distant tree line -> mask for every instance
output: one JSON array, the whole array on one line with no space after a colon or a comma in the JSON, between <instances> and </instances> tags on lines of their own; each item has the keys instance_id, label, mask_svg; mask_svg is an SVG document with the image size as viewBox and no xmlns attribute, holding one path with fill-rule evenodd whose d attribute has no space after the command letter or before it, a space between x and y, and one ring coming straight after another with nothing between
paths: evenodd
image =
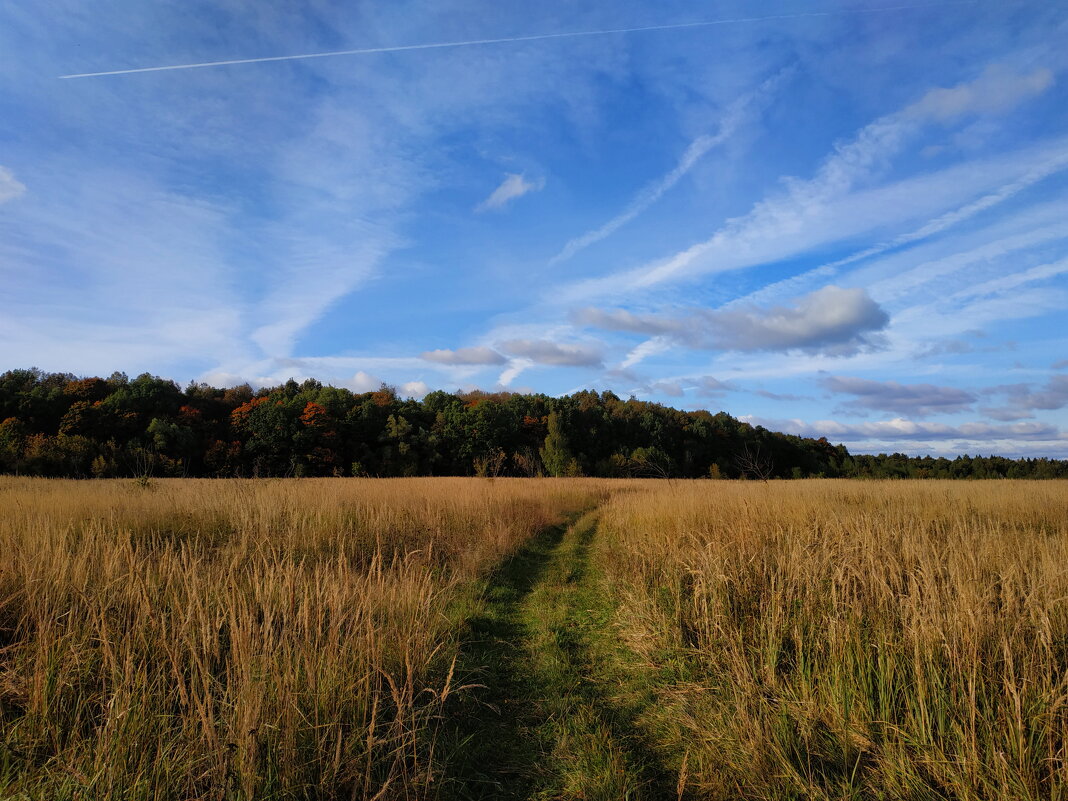
<instances>
[{"instance_id":1,"label":"distant tree line","mask_svg":"<svg viewBox=\"0 0 1068 801\"><path fill-rule=\"evenodd\" d=\"M210 477L475 475L488 476L570 476L692 478L911 477L929 478L1068 477L1068 461L963 456L953 460L889 455L851 455L843 445L778 433L742 422L723 412L683 411L606 392L584 391L561 397L500 392L430 393L420 401L400 398L390 386L359 394L310 380L254 390L248 384L224 390L192 382L183 391L175 382L147 374L131 379L119 372L104 380L21 368L0 375L0 473L59 477L200 476Z\"/></svg>"}]
</instances>

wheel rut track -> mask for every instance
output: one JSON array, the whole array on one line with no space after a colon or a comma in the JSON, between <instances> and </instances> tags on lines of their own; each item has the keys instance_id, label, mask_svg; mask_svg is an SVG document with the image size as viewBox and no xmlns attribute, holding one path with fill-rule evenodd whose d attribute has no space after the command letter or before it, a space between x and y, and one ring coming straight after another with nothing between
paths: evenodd
<instances>
[{"instance_id":1,"label":"wheel rut track","mask_svg":"<svg viewBox=\"0 0 1068 801\"><path fill-rule=\"evenodd\" d=\"M597 534L598 510L592 509L567 525L544 530L498 568L487 584L475 613L467 617L462 656L456 671L464 682L481 685L463 694L451 710L442 732L446 776L439 786L439 796L448 801L483 799L612 799L665 799L677 797L676 777L642 733L639 721L642 705L618 690L626 674L611 658L620 647L611 623L613 608L603 592L591 552Z\"/></svg>"}]
</instances>

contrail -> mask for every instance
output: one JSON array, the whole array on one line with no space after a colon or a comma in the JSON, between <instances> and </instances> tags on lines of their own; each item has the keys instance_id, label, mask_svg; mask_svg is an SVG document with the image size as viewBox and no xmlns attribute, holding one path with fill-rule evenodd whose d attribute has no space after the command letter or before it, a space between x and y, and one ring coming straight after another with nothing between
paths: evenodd
<instances>
[{"instance_id":1,"label":"contrail","mask_svg":"<svg viewBox=\"0 0 1068 801\"><path fill-rule=\"evenodd\" d=\"M527 42L556 39L682 29L757 22L905 10L935 8L958 5L976 5L980 0L947 0L947 2L835 10L713 20L616 29L576 31L522 36L354 49L291 55L227 60L61 75L59 79L70 79L205 68L221 66L310 59L350 55L360 55L521 42Z\"/></svg>"}]
</instances>

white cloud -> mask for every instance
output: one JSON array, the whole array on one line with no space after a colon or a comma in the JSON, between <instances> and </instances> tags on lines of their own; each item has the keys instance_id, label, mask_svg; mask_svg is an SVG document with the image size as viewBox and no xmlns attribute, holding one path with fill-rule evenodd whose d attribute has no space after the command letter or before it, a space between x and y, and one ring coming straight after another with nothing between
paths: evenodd
<instances>
[{"instance_id":1,"label":"white cloud","mask_svg":"<svg viewBox=\"0 0 1068 801\"><path fill-rule=\"evenodd\" d=\"M844 289L831 285L802 297L794 307L777 307L767 310L753 309L749 310L739 309L716 313L711 319L715 333L715 340L724 348L738 350L783 350L798 349L829 353L852 353L868 343L864 335L884 328L890 320L886 312L860 288Z\"/></svg>"},{"instance_id":2,"label":"white cloud","mask_svg":"<svg viewBox=\"0 0 1068 801\"><path fill-rule=\"evenodd\" d=\"M942 187L963 188L977 176L1009 177L1009 181L989 191L980 187L986 193L930 220L913 230L800 274L767 285L725 306L768 302L798 293L807 287L827 281L843 267L927 239L1003 202L1036 183L1068 168L1068 142L1062 141L1051 146L1023 152L1010 162L1000 159L936 174L936 178ZM988 244L949 256L934 259L924 251L906 250L882 258L853 276L853 282L868 285L873 294L882 302L963 266L964 260L986 259L1008 248L1020 248L1036 244L1036 239L1056 239L1066 236L1063 221L1066 212L1064 203L1052 203L1011 216L1008 227L1015 230L1010 234L1004 221L985 228L980 236L988 234ZM902 199L932 197L931 182L907 181L896 199L884 197L886 208L897 210L906 208L914 201ZM882 284L871 285L883 275L888 276ZM968 242L974 241L977 235L973 232L968 235ZM1051 224L1040 228L1042 220ZM1021 223L1027 230L1020 235Z\"/></svg>"},{"instance_id":3,"label":"white cloud","mask_svg":"<svg viewBox=\"0 0 1068 801\"><path fill-rule=\"evenodd\" d=\"M509 173L502 182L486 199L476 206L475 211L480 212L501 209L510 202L533 191L538 191L544 188L544 178L528 181L523 174Z\"/></svg>"},{"instance_id":4,"label":"white cloud","mask_svg":"<svg viewBox=\"0 0 1068 801\"><path fill-rule=\"evenodd\" d=\"M1037 422L1022 422L1003 424L976 422L954 425L916 421L901 417L883 421L847 424L832 420L819 420L808 422L798 419L769 419L746 415L738 418L753 425L761 425L769 429L814 438L823 436L844 443L856 452L899 450L914 453L998 453L1009 456L1042 454L1056 458L1068 451L1068 434L1055 425Z\"/></svg>"},{"instance_id":5,"label":"white cloud","mask_svg":"<svg viewBox=\"0 0 1068 801\"><path fill-rule=\"evenodd\" d=\"M947 255L935 255L928 249L909 252L883 259L861 272L853 274L853 279L867 284L874 295L884 302L896 300L914 292L929 296L931 284L968 268L973 269L1000 259L1068 237L1068 231L1063 222L1063 215L1068 212L1068 204L1057 203L1029 213L984 231L979 238L972 236L966 240L971 246L963 250L954 250ZM982 242L988 232L992 237Z\"/></svg>"},{"instance_id":6,"label":"white cloud","mask_svg":"<svg viewBox=\"0 0 1068 801\"><path fill-rule=\"evenodd\" d=\"M378 227L364 225L362 235L344 247L315 238L296 236L275 244L286 253L285 263L275 272L273 288L256 309L256 316L270 321L252 330L249 337L268 357L281 358L291 355L299 336L341 298L354 290L372 276L377 266L396 244L392 234Z\"/></svg>"},{"instance_id":7,"label":"white cloud","mask_svg":"<svg viewBox=\"0 0 1068 801\"><path fill-rule=\"evenodd\" d=\"M548 340L514 339L499 344L501 348L511 354L528 359L537 364L557 366L590 367L599 367L602 363L602 355L598 349L585 345L561 344Z\"/></svg>"},{"instance_id":8,"label":"white cloud","mask_svg":"<svg viewBox=\"0 0 1068 801\"><path fill-rule=\"evenodd\" d=\"M424 360L441 364L452 365L497 365L504 364L507 360L502 355L491 348L479 346L455 349L439 349L425 352L420 356Z\"/></svg>"},{"instance_id":9,"label":"white cloud","mask_svg":"<svg viewBox=\"0 0 1068 801\"><path fill-rule=\"evenodd\" d=\"M3 166L0 166L0 204L7 202L16 198L23 194L26 190L26 186L17 180L11 170Z\"/></svg>"},{"instance_id":10,"label":"white cloud","mask_svg":"<svg viewBox=\"0 0 1068 801\"><path fill-rule=\"evenodd\" d=\"M566 260L593 244L606 238L653 205L694 167L705 154L731 137L743 122L751 106L768 94L793 70L788 67L765 81L758 89L743 96L728 106L720 122L719 129L714 135L705 134L694 139L687 148L674 168L664 176L643 188L620 214L599 227L571 240L550 260L550 264L555 264Z\"/></svg>"},{"instance_id":11,"label":"white cloud","mask_svg":"<svg viewBox=\"0 0 1068 801\"><path fill-rule=\"evenodd\" d=\"M868 335L885 327L890 319L885 311L860 288L845 289L831 285L801 297L791 306L779 306L767 309L750 306L725 310L700 310L674 316L646 314L641 315L622 310L583 309L574 315L577 321L608 330L625 331L667 337L691 347L741 351L778 351L801 350L836 355L849 355L873 344ZM624 367L635 362L629 358Z\"/></svg>"},{"instance_id":12,"label":"white cloud","mask_svg":"<svg viewBox=\"0 0 1068 801\"><path fill-rule=\"evenodd\" d=\"M620 369L626 370L638 364L649 357L668 350L671 346L671 339L668 337L655 337L641 343L633 348L626 356L620 365Z\"/></svg>"},{"instance_id":13,"label":"white cloud","mask_svg":"<svg viewBox=\"0 0 1068 801\"><path fill-rule=\"evenodd\" d=\"M654 335L662 335L676 332L680 328L678 321L669 317L650 314L638 314L622 309L607 310L596 308L585 308L574 312L573 317L576 322L605 330Z\"/></svg>"},{"instance_id":14,"label":"white cloud","mask_svg":"<svg viewBox=\"0 0 1068 801\"><path fill-rule=\"evenodd\" d=\"M420 399L430 392L430 388L424 381L413 381L405 383L400 386L400 395L403 397L411 397L416 399Z\"/></svg>"},{"instance_id":15,"label":"white cloud","mask_svg":"<svg viewBox=\"0 0 1068 801\"><path fill-rule=\"evenodd\" d=\"M363 393L377 391L381 386L384 383L381 378L363 371L358 371L349 379L342 384L355 393Z\"/></svg>"},{"instance_id":16,"label":"white cloud","mask_svg":"<svg viewBox=\"0 0 1068 801\"><path fill-rule=\"evenodd\" d=\"M939 88L931 90L920 100L904 111L905 116L948 122L967 114L996 114L1005 113L1021 103L1046 91L1054 82L1054 75L1049 69L1041 68L1027 74L1016 73L1002 65L991 65L977 79L949 88Z\"/></svg>"},{"instance_id":17,"label":"white cloud","mask_svg":"<svg viewBox=\"0 0 1068 801\"><path fill-rule=\"evenodd\" d=\"M854 191L884 167L921 131L924 123L946 120L969 111L1008 110L1006 88L1017 85L1002 73L989 71L975 80L946 90L932 90L914 104L880 118L861 129L851 141L836 146L810 180L783 178L784 190L760 200L746 215L730 219L711 237L671 256L615 275L583 281L563 290L554 288L554 296L575 302L594 297L616 295L713 272L722 272L787 258L819 245L941 212L929 231L921 230L914 235L921 238L954 223L955 218L943 209L1000 182L1006 168L1018 173L1012 180L1039 180L1019 178L1021 156L1029 160L1022 170L1036 169L1035 155L1044 161L1064 155L1063 143L1021 153L1015 158L992 160L995 170L981 170L972 162L933 174L911 178L876 190ZM1017 76L1021 101L1049 84L1041 70L1028 76ZM977 206L958 210L961 220L1005 198L976 200ZM998 94L989 104L979 98L988 89ZM1008 198L1019 188L1006 190Z\"/></svg>"},{"instance_id":18,"label":"white cloud","mask_svg":"<svg viewBox=\"0 0 1068 801\"><path fill-rule=\"evenodd\" d=\"M174 192L151 174L80 163L58 153L35 172L33 197L3 206L0 237L0 280L5 298L0 350L47 370L108 374L117 368L133 373L145 371L190 376L215 365L210 360L241 359L247 355L241 334L240 311L231 282L231 266L223 242L232 219L224 205Z\"/></svg>"},{"instance_id":19,"label":"white cloud","mask_svg":"<svg viewBox=\"0 0 1068 801\"><path fill-rule=\"evenodd\" d=\"M967 287L955 293L953 297L957 299L971 298L987 295L1000 295L1013 290L1022 285L1038 281L1044 281L1068 272L1068 258L1059 261L1037 266L1005 276L999 277L979 284Z\"/></svg>"},{"instance_id":20,"label":"white cloud","mask_svg":"<svg viewBox=\"0 0 1068 801\"><path fill-rule=\"evenodd\" d=\"M498 379L498 383L503 387L507 387L521 374L529 368L534 366L534 362L529 359L517 358L511 360L508 367L501 373Z\"/></svg>"}]
</instances>

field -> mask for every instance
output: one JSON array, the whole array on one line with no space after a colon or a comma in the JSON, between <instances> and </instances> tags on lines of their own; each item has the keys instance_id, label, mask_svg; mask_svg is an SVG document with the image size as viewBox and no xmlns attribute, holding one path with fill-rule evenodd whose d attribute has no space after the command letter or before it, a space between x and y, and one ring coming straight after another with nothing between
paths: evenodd
<instances>
[{"instance_id":1,"label":"field","mask_svg":"<svg viewBox=\"0 0 1068 801\"><path fill-rule=\"evenodd\" d=\"M395 479L71 481L0 477L0 797L34 799L635 799L1068 799L1068 487L1059 482L623 481L580 479Z\"/></svg>"}]
</instances>

